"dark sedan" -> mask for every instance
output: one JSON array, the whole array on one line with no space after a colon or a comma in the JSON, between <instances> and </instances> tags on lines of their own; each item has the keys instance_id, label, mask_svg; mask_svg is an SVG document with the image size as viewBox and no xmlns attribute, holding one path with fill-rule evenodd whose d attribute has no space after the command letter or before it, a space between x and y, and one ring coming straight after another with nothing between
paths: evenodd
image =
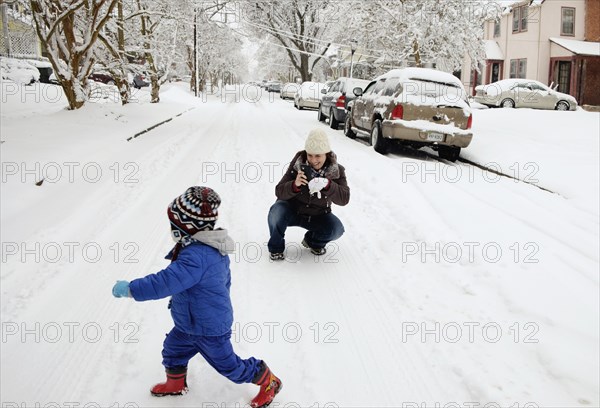
<instances>
[{"instance_id":1,"label":"dark sedan","mask_svg":"<svg viewBox=\"0 0 600 408\"><path fill-rule=\"evenodd\" d=\"M345 122L348 103L355 98L353 91L354 88L359 87L364 90L371 81L367 80L353 78L339 77L329 88L322 97L318 110L318 120L322 122L329 117L329 124L332 129L338 129L339 125Z\"/></svg>"}]
</instances>

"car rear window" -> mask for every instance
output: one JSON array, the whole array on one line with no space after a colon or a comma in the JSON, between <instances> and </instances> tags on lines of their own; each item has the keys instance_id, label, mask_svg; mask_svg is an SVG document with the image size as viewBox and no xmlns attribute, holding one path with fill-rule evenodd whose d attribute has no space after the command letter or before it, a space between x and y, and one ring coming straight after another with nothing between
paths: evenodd
<instances>
[{"instance_id":1,"label":"car rear window","mask_svg":"<svg viewBox=\"0 0 600 408\"><path fill-rule=\"evenodd\" d=\"M400 82L400 78L391 78L386 81L386 85L384 91L383 90L383 95L388 96L393 96L396 91Z\"/></svg>"},{"instance_id":2,"label":"car rear window","mask_svg":"<svg viewBox=\"0 0 600 408\"><path fill-rule=\"evenodd\" d=\"M364 91L367 86L368 86L370 82L366 80L354 79L352 79L345 82L345 86L339 90L347 93L351 93L356 87L360 87Z\"/></svg>"},{"instance_id":3,"label":"car rear window","mask_svg":"<svg viewBox=\"0 0 600 408\"><path fill-rule=\"evenodd\" d=\"M405 81L402 85L403 89L403 93L410 95L415 95L433 98L448 97L455 99L467 100L467 96L463 88L454 83L444 82L414 78L409 79L411 80Z\"/></svg>"},{"instance_id":4,"label":"car rear window","mask_svg":"<svg viewBox=\"0 0 600 408\"><path fill-rule=\"evenodd\" d=\"M375 93L379 93L385 86L386 80L385 78L380 80L379 80L374 87L371 92Z\"/></svg>"}]
</instances>

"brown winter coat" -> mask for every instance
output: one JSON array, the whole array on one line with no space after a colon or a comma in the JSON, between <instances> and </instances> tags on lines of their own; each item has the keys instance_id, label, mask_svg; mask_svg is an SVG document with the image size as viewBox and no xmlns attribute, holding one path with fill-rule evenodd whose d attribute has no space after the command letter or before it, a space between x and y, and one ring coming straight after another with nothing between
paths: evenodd
<instances>
[{"instance_id":1,"label":"brown winter coat","mask_svg":"<svg viewBox=\"0 0 600 408\"><path fill-rule=\"evenodd\" d=\"M309 216L319 215L330 213L332 203L342 206L348 204L350 196L350 189L347 184L345 172L345 168L337 162L336 155L332 152L329 157L324 166L324 177L330 180L329 186L321 191L321 198L318 198L316 194L310 195L306 185L300 187L300 192L296 192L293 185L300 169L300 165L306 163L306 151L300 151L293 158L286 172L276 187L275 192L278 199L289 201L296 209L299 214Z\"/></svg>"}]
</instances>

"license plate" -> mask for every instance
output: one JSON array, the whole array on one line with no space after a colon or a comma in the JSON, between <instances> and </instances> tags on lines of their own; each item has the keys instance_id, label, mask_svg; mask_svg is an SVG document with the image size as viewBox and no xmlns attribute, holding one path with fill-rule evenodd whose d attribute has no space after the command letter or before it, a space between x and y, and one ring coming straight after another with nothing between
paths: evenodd
<instances>
[{"instance_id":1,"label":"license plate","mask_svg":"<svg viewBox=\"0 0 600 408\"><path fill-rule=\"evenodd\" d=\"M427 140L430 141L435 141L440 142L444 140L444 134L432 132L431 132L427 134Z\"/></svg>"}]
</instances>

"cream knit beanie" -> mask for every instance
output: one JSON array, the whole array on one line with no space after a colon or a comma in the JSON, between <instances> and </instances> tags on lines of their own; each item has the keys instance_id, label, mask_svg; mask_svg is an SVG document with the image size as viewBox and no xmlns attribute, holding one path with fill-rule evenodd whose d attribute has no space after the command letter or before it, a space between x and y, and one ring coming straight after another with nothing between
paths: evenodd
<instances>
[{"instance_id":1,"label":"cream knit beanie","mask_svg":"<svg viewBox=\"0 0 600 408\"><path fill-rule=\"evenodd\" d=\"M310 131L305 144L305 149L308 154L325 154L330 152L331 150L327 135L323 130L319 129L314 129Z\"/></svg>"}]
</instances>

